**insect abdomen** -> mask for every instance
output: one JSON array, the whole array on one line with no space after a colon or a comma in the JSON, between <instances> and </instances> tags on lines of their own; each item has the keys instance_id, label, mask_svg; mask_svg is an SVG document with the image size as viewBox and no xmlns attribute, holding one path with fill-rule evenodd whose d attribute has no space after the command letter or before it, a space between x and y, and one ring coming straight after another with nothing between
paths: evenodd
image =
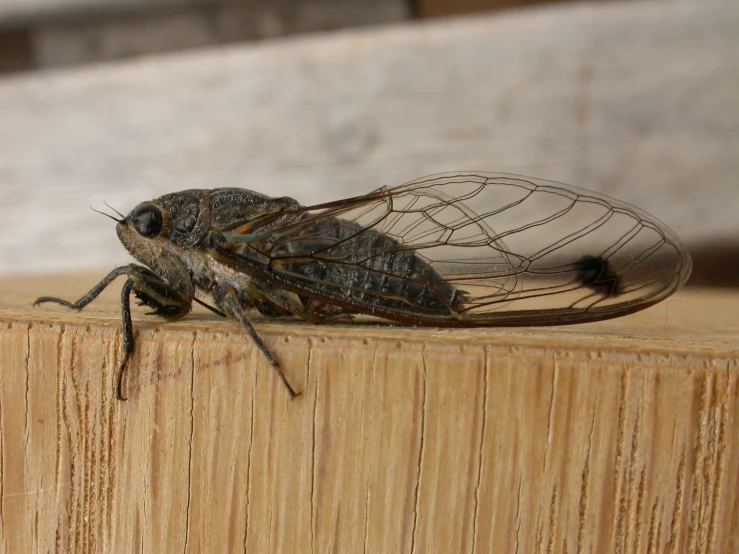
<instances>
[{"instance_id":1,"label":"insect abdomen","mask_svg":"<svg viewBox=\"0 0 739 554\"><path fill-rule=\"evenodd\" d=\"M453 286L444 282L440 275L413 250L406 249L393 238L372 229L367 229L356 223L333 219L319 221L311 230L311 235L317 243L310 262L302 263L297 261L291 264L291 270L310 278L316 288L328 293L340 292L346 299L395 310L421 310L428 313L449 314L455 305L458 294Z\"/></svg>"}]
</instances>

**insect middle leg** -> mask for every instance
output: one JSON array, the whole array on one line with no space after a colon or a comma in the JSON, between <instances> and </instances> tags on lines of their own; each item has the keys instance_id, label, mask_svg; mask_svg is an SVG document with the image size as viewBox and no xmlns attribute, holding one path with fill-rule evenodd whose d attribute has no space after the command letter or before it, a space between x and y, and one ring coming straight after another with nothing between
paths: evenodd
<instances>
[{"instance_id":1,"label":"insect middle leg","mask_svg":"<svg viewBox=\"0 0 739 554\"><path fill-rule=\"evenodd\" d=\"M130 293L134 293L142 304L153 308L152 315L158 315L169 320L175 320L181 318L190 311L192 298L188 295L178 291L147 268L133 264L116 268L81 298L73 303L56 297L40 297L34 302L34 306L42 303L53 302L78 311L94 300L114 279L122 275L129 276L121 291L121 310L123 330L123 352L124 356L120 366L117 387L117 394L119 399L126 400L122 385L127 362L133 353L135 346L130 307Z\"/></svg>"},{"instance_id":2,"label":"insect middle leg","mask_svg":"<svg viewBox=\"0 0 739 554\"><path fill-rule=\"evenodd\" d=\"M237 319L246 333L274 369L286 388L291 398L297 397L300 393L296 393L292 386L291 386L272 353L259 336L245 313L245 309L236 292L231 287L224 285L218 285L212 291L213 297L217 304L228 312Z\"/></svg>"}]
</instances>

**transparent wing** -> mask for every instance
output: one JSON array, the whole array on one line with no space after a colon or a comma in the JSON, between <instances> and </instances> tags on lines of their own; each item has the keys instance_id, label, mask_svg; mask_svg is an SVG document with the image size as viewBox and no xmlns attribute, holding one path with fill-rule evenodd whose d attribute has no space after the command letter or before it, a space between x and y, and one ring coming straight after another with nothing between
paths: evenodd
<instances>
[{"instance_id":1,"label":"transparent wing","mask_svg":"<svg viewBox=\"0 0 739 554\"><path fill-rule=\"evenodd\" d=\"M299 293L356 311L419 324L466 326L489 325L548 325L604 319L637 311L662 300L682 286L691 272L691 258L674 233L658 220L625 203L568 185L513 175L468 172L433 175L395 188L382 188L366 196L285 212L224 233L219 253L245 266L246 270Z\"/></svg>"}]
</instances>

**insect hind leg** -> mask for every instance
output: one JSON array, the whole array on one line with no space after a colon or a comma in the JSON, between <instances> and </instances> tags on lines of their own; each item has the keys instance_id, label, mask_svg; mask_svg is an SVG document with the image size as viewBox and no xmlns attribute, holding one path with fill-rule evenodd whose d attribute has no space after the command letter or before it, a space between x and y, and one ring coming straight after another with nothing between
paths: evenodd
<instances>
[{"instance_id":1,"label":"insect hind leg","mask_svg":"<svg viewBox=\"0 0 739 554\"><path fill-rule=\"evenodd\" d=\"M354 315L341 306L332 305L315 299L309 299L305 305L304 311L298 315L314 324L329 323L339 323L337 322L349 323L353 321Z\"/></svg>"},{"instance_id":2,"label":"insect hind leg","mask_svg":"<svg viewBox=\"0 0 739 554\"><path fill-rule=\"evenodd\" d=\"M295 316L314 324L342 321L351 321L353 317L342 307L328 304L322 301L306 298L264 283L251 283L246 291L249 296L249 302L263 315L270 317L284 317Z\"/></svg>"}]
</instances>

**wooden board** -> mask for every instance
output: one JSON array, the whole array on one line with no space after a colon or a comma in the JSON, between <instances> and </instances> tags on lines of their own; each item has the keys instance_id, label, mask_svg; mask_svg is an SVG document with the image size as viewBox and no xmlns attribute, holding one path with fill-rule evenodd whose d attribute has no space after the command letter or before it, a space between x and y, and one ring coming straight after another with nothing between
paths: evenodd
<instances>
[{"instance_id":1,"label":"wooden board","mask_svg":"<svg viewBox=\"0 0 739 554\"><path fill-rule=\"evenodd\" d=\"M664 552L727 553L739 548L739 434L739 294L692 290L638 314L597 324L546 329L444 331L372 324L311 326L290 322L257 322L258 329L303 395L293 401L235 324L200 312L172 325L137 313L134 321L139 349L131 365L128 402L116 401L114 391L121 341L116 291L111 291L77 315L56 307L29 308L33 297L54 293L74 300L98 280L99 275L2 280L0 292L0 551L128 552L205 551L285 552Z\"/></svg>"},{"instance_id":2,"label":"wooden board","mask_svg":"<svg viewBox=\"0 0 739 554\"><path fill-rule=\"evenodd\" d=\"M122 0L118 8L141 8L126 15L115 13L69 20L54 21L36 26L33 33L36 62L41 68L105 62L160 53L211 47L224 44L250 42L282 36L380 24L408 19L410 7L402 0L377 0L369 4L362 0L294 0L278 2L271 0L254 0L247 2L206 2L204 6L186 2L165 11L155 6L129 5Z\"/></svg>"},{"instance_id":3,"label":"wooden board","mask_svg":"<svg viewBox=\"0 0 739 554\"><path fill-rule=\"evenodd\" d=\"M36 0L0 0L0 25L31 25L50 20L66 19L93 14L118 13L134 10L159 10L188 6L187 0ZM204 5L212 4L215 0L195 0L188 3Z\"/></svg>"},{"instance_id":4,"label":"wooden board","mask_svg":"<svg viewBox=\"0 0 739 554\"><path fill-rule=\"evenodd\" d=\"M197 8L204 14L211 12L212 8L227 5L226 13L240 13L239 5L251 11L256 19L273 17L278 14L286 18L286 26L298 29L316 18L339 20L354 19L355 24L364 18L366 22L381 20L391 14L407 14L409 9L403 0L380 0L373 2L371 6L355 0L295 0L279 2L271 0L0 0L0 27L12 25L34 27L40 24L50 24L61 27L64 23L82 19L113 20L129 14L191 13L191 8ZM292 11L292 19L287 15Z\"/></svg>"},{"instance_id":5,"label":"wooden board","mask_svg":"<svg viewBox=\"0 0 739 554\"><path fill-rule=\"evenodd\" d=\"M121 263L121 250L109 222L87 208L103 208L102 200L125 212L143 200L180 189L240 186L309 202L336 199L441 171L462 170L504 171L558 180L604 192L655 214L691 244L739 237L739 220L736 216L739 130L739 13L736 2L648 1L566 4L487 17L337 33L62 71L14 77L0 81L0 207L9 233L0 234L0 272L43 271Z\"/></svg>"},{"instance_id":6,"label":"wooden board","mask_svg":"<svg viewBox=\"0 0 739 554\"><path fill-rule=\"evenodd\" d=\"M247 42L280 36L378 24L406 20L410 17L410 7L405 0L379 0L369 3L359 0L291 0L278 2L273 0L224 1L212 0L45 0L30 2L26 0L0 0L0 72L16 71L105 62L148 55L210 47L222 44ZM19 46L23 47L20 57L16 52ZM18 44L18 36L23 38L22 43Z\"/></svg>"},{"instance_id":7,"label":"wooden board","mask_svg":"<svg viewBox=\"0 0 739 554\"><path fill-rule=\"evenodd\" d=\"M560 1L562 0L457 0L453 1L447 0L415 0L416 9L420 17L436 17L496 10L505 9L520 8L530 4Z\"/></svg>"}]
</instances>

